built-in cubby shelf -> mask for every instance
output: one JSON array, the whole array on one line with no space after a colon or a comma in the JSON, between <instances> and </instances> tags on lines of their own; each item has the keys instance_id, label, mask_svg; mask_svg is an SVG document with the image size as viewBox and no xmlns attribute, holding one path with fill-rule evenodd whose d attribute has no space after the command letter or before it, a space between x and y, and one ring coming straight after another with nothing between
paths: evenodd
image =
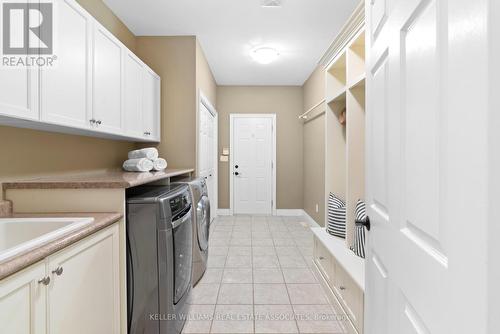
<instances>
[{"instance_id":1,"label":"built-in cubby shelf","mask_svg":"<svg viewBox=\"0 0 500 334\"><path fill-rule=\"evenodd\" d=\"M365 153L365 40L364 31L360 31L343 50L333 60L326 69L326 97L327 105L326 120L325 193L327 201L330 191L346 201L346 236L345 245L347 249L354 244L355 222L355 209L358 199L365 200L365 163L364 159ZM341 113L345 110L346 121L342 123ZM325 213L325 221L327 221L327 212ZM327 211L328 207L327 202L325 207Z\"/></svg>"}]
</instances>

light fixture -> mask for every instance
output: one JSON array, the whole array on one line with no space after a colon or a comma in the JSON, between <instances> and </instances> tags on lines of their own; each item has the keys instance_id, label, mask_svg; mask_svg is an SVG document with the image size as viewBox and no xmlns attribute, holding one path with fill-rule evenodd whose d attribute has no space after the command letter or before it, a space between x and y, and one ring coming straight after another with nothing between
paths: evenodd
<instances>
[{"instance_id":1,"label":"light fixture","mask_svg":"<svg viewBox=\"0 0 500 334\"><path fill-rule=\"evenodd\" d=\"M276 49L269 47L259 47L252 50L251 53L252 58L257 62L261 64L268 64L276 60L279 55L279 53Z\"/></svg>"}]
</instances>

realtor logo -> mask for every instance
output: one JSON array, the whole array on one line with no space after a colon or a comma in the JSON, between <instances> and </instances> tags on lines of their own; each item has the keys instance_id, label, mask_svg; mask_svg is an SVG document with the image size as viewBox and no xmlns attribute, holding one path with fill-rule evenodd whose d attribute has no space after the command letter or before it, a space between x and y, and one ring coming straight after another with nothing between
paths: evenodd
<instances>
[{"instance_id":1,"label":"realtor logo","mask_svg":"<svg viewBox=\"0 0 500 334\"><path fill-rule=\"evenodd\" d=\"M3 55L48 55L53 53L53 3L21 3L17 2L13 3L8 2L3 4L2 24L3 32Z\"/></svg>"}]
</instances>

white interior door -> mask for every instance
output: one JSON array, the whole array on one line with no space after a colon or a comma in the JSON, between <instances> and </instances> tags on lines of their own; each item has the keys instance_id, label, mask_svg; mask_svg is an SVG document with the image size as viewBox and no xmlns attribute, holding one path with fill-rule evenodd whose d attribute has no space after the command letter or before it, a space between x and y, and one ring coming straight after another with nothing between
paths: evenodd
<instances>
[{"instance_id":1,"label":"white interior door","mask_svg":"<svg viewBox=\"0 0 500 334\"><path fill-rule=\"evenodd\" d=\"M368 239L366 261L365 332L369 334L487 333L486 246L485 232L488 220L484 219L487 191L480 183L487 178L487 150L478 150L485 142L487 108L485 104L487 91L484 67L477 60L485 53L486 1L397 0L393 1L371 0L366 2L367 24L367 207L372 226Z\"/></svg>"},{"instance_id":2,"label":"white interior door","mask_svg":"<svg viewBox=\"0 0 500 334\"><path fill-rule=\"evenodd\" d=\"M233 214L273 214L273 163L274 157L273 120L274 115L269 116L231 115L232 157L231 175L233 187L232 186Z\"/></svg>"},{"instance_id":3,"label":"white interior door","mask_svg":"<svg viewBox=\"0 0 500 334\"><path fill-rule=\"evenodd\" d=\"M208 192L211 208L211 217L214 218L216 213L218 204L217 193L217 170L216 166L217 162L217 115L214 109L212 112L201 100L199 108L199 125L198 129L199 133L198 138L198 176L205 178L207 185Z\"/></svg>"}]
</instances>

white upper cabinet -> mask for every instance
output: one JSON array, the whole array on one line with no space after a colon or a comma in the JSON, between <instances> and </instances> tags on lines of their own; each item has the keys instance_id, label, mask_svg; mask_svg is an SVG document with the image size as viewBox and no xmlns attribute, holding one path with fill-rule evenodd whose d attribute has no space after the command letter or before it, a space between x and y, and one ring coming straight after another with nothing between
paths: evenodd
<instances>
[{"instance_id":1,"label":"white upper cabinet","mask_svg":"<svg viewBox=\"0 0 500 334\"><path fill-rule=\"evenodd\" d=\"M37 120L39 119L38 102L38 71L25 68L21 69L0 69L0 116L10 116L24 119Z\"/></svg>"},{"instance_id":2,"label":"white upper cabinet","mask_svg":"<svg viewBox=\"0 0 500 334\"><path fill-rule=\"evenodd\" d=\"M0 68L0 125L17 126L34 129L133 141L156 142L160 141L160 78L113 35L99 23L74 0L63 0L54 2L54 19L53 54L55 58L53 66L40 68L32 67Z\"/></svg>"},{"instance_id":3,"label":"white upper cabinet","mask_svg":"<svg viewBox=\"0 0 500 334\"><path fill-rule=\"evenodd\" d=\"M142 88L143 86L143 120L144 138L154 141L160 141L160 121L159 117L160 113L160 77L147 68L144 72L143 83Z\"/></svg>"},{"instance_id":4,"label":"white upper cabinet","mask_svg":"<svg viewBox=\"0 0 500 334\"><path fill-rule=\"evenodd\" d=\"M89 69L90 61L90 50L92 22L91 16L72 0L57 1L54 22L56 23L54 31L54 54L58 56L56 66L48 68L41 68L40 73L41 78L40 85L41 119L45 122L80 128L88 128L91 110L91 102L90 98L91 80Z\"/></svg>"},{"instance_id":5,"label":"white upper cabinet","mask_svg":"<svg viewBox=\"0 0 500 334\"><path fill-rule=\"evenodd\" d=\"M92 123L98 130L111 133L121 133L123 128L122 123L122 45L115 37L99 24L95 23L93 42L93 114Z\"/></svg>"},{"instance_id":6,"label":"white upper cabinet","mask_svg":"<svg viewBox=\"0 0 500 334\"><path fill-rule=\"evenodd\" d=\"M143 73L145 70L143 64L134 54L127 52L124 57L124 81L123 85L124 91L123 105L125 129L126 134L133 137L143 137L144 133L143 125L142 104L142 89Z\"/></svg>"}]
</instances>

